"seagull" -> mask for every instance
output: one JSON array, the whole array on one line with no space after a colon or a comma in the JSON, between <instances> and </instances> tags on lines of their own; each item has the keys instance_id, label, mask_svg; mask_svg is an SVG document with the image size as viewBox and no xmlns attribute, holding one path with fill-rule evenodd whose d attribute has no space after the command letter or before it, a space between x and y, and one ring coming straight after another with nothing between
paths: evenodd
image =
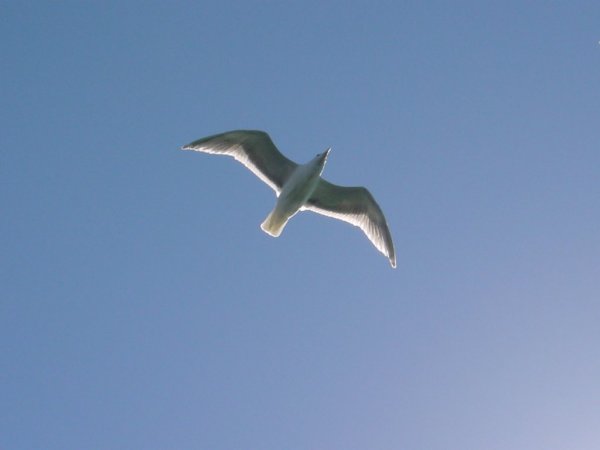
<instances>
[{"instance_id":1,"label":"seagull","mask_svg":"<svg viewBox=\"0 0 600 450\"><path fill-rule=\"evenodd\" d=\"M231 156L241 163L275 191L277 201L274 208L261 225L262 230L273 237L278 237L289 220L299 211L307 210L344 221L360 228L376 248L388 258L392 267L396 268L396 258L392 238L385 218L381 209L369 191L363 187L346 187L333 184L320 177L323 170L331 148L317 155L306 164L298 164L285 157L277 148L266 132L255 130L235 130L199 139L181 147L182 149L214 154Z\"/></svg>"}]
</instances>

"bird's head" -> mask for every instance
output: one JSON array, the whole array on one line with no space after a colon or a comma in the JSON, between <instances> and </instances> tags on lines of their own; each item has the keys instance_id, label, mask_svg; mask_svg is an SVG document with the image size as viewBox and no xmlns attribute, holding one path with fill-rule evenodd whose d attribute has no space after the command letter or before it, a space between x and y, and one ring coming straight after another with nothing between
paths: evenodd
<instances>
[{"instance_id":1,"label":"bird's head","mask_svg":"<svg viewBox=\"0 0 600 450\"><path fill-rule=\"evenodd\" d=\"M316 155L311 162L312 163L316 164L321 167L321 170L323 168L327 160L328 155L331 150L331 146L323 152Z\"/></svg>"}]
</instances>

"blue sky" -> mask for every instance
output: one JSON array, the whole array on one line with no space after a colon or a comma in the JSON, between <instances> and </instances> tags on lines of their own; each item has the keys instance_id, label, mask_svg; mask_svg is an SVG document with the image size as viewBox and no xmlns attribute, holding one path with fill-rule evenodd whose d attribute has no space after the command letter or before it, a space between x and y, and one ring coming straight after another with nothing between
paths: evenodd
<instances>
[{"instance_id":1,"label":"blue sky","mask_svg":"<svg viewBox=\"0 0 600 450\"><path fill-rule=\"evenodd\" d=\"M216 2L3 2L0 6L1 95L0 348L0 447L8 449L395 449L593 450L600 446L600 178L599 125L600 101L600 7L597 2ZM180 146L203 136L237 128L266 129L283 152L300 163L332 145L324 176L337 184L368 186L387 216L399 259L395 271L355 227L307 213L294 217L278 240L265 235L258 227L275 203L271 190L233 160L177 150Z\"/></svg>"}]
</instances>

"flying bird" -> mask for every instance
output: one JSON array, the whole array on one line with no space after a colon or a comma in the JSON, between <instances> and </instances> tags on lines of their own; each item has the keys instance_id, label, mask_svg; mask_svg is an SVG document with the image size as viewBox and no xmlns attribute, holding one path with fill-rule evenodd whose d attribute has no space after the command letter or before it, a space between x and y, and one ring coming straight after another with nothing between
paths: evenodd
<instances>
[{"instance_id":1,"label":"flying bird","mask_svg":"<svg viewBox=\"0 0 600 450\"><path fill-rule=\"evenodd\" d=\"M181 149L231 156L241 163L275 191L277 200L274 208L261 225L262 230L274 237L278 237L289 220L299 211L307 210L344 221L360 228L378 250L388 258L392 267L396 268L396 258L392 238L382 211L370 192L365 187L346 187L335 185L320 177L331 148L317 155L306 164L298 164L285 157L277 148L267 133L255 130L235 130L203 138L186 145Z\"/></svg>"}]
</instances>

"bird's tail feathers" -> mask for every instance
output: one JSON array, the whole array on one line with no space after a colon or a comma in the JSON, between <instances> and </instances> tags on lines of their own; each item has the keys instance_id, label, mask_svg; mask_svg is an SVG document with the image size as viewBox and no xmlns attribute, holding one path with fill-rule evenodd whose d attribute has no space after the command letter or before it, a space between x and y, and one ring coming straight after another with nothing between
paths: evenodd
<instances>
[{"instance_id":1,"label":"bird's tail feathers","mask_svg":"<svg viewBox=\"0 0 600 450\"><path fill-rule=\"evenodd\" d=\"M262 230L268 234L274 237L278 237L280 235L288 220L288 218L282 216L274 211L272 211L263 222L261 225Z\"/></svg>"}]
</instances>

